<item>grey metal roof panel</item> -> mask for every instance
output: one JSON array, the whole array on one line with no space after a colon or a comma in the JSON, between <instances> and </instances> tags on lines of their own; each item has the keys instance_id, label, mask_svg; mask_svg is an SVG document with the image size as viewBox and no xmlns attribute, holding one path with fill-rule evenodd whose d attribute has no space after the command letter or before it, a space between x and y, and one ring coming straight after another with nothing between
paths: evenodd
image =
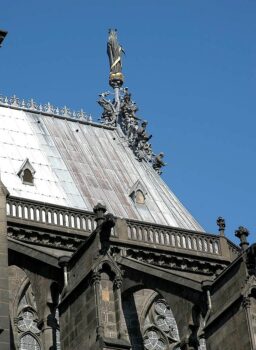
<instances>
[{"instance_id":1,"label":"grey metal roof panel","mask_svg":"<svg viewBox=\"0 0 256 350\"><path fill-rule=\"evenodd\" d=\"M116 130L45 115L41 115L9 108L0 107L0 168L2 180L12 195L87 210L92 210L93 206L100 201L105 203L109 211L118 216L160 224L202 231L201 227L170 190L160 177L149 164L137 160L128 146L126 141ZM24 185L17 174L25 158L28 158L36 172L34 186ZM136 205L130 197L131 190L138 179L147 191L146 202L144 206Z\"/></svg>"}]
</instances>

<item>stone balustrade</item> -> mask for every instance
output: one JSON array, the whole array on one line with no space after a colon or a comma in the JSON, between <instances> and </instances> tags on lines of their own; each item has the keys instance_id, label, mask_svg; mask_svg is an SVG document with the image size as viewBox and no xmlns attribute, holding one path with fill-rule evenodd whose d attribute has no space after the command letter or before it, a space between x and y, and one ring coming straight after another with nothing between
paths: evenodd
<instances>
[{"instance_id":1,"label":"stone balustrade","mask_svg":"<svg viewBox=\"0 0 256 350\"><path fill-rule=\"evenodd\" d=\"M220 239L219 236L216 236L203 233L198 233L194 231L190 231L186 230L178 229L171 227L167 227L149 224L140 224L137 222L133 222L129 220L128 223L128 239L132 241L137 241L142 242L160 247L161 246L186 250L202 252L208 254L221 255Z\"/></svg>"},{"instance_id":2,"label":"stone balustrade","mask_svg":"<svg viewBox=\"0 0 256 350\"><path fill-rule=\"evenodd\" d=\"M21 199L13 197L9 197L7 200L7 217L21 219L25 221L31 221L45 225L50 225L59 226L64 228L73 229L79 231L85 231L89 232L93 231L96 227L96 223L94 219L95 216L94 213L78 210L68 208L49 204L44 205L44 203Z\"/></svg>"},{"instance_id":3,"label":"stone balustrade","mask_svg":"<svg viewBox=\"0 0 256 350\"><path fill-rule=\"evenodd\" d=\"M126 220L127 226L127 236L121 236L127 241L150 245L152 247L156 247L160 249L164 247L167 248L200 253L205 254L209 254L213 256L222 256L221 240L220 236L177 228L142 222L133 220ZM70 233L74 232L78 234L87 235L96 228L95 214L92 212L65 207L13 197L7 197L7 214L8 220L22 220L22 223L32 223L53 227L67 229ZM222 237L226 241L230 254L232 260L236 258L240 252L239 248L227 239ZM112 237L118 238L118 230L112 229Z\"/></svg>"}]
</instances>

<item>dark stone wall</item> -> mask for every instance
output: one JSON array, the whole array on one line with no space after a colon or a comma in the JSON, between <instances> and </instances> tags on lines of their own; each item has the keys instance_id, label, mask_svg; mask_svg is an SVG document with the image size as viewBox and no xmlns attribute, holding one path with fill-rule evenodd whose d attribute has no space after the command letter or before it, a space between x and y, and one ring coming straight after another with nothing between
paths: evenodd
<instances>
[{"instance_id":1,"label":"dark stone wall","mask_svg":"<svg viewBox=\"0 0 256 350\"><path fill-rule=\"evenodd\" d=\"M252 349L250 345L250 341L249 332L245 311L239 302L234 305L224 314L217 320L211 328L211 331L206 333L207 341L207 350L246 350Z\"/></svg>"},{"instance_id":2,"label":"dark stone wall","mask_svg":"<svg viewBox=\"0 0 256 350\"><path fill-rule=\"evenodd\" d=\"M203 295L202 295L200 308L199 306L197 306L195 300L194 302L185 298L181 294L180 296L173 292L170 287L170 292L166 294L166 291L162 291L161 295L162 294L170 306L173 312L173 314L177 323L178 328L181 340L186 339L190 337L192 333L192 329L198 326L195 319L193 319L193 315L195 307L196 304L197 308L197 309L204 308L204 303L205 301Z\"/></svg>"},{"instance_id":3,"label":"dark stone wall","mask_svg":"<svg viewBox=\"0 0 256 350\"><path fill-rule=\"evenodd\" d=\"M71 296L60 305L60 318L61 340L61 350L79 350L83 349L92 350L97 349L96 344L96 316L95 297L93 287L82 282L79 289L74 292Z\"/></svg>"},{"instance_id":4,"label":"dark stone wall","mask_svg":"<svg viewBox=\"0 0 256 350\"><path fill-rule=\"evenodd\" d=\"M9 350L10 337L9 302L9 293L8 270L8 256L7 233L6 208L6 197L7 193L5 188L0 180L0 350Z\"/></svg>"},{"instance_id":5,"label":"dark stone wall","mask_svg":"<svg viewBox=\"0 0 256 350\"><path fill-rule=\"evenodd\" d=\"M150 306L156 297L165 299L170 306L177 324L180 337L180 339L188 339L193 336L193 331L190 329L198 327L193 317L195 304L185 298L181 295L176 295L173 288L169 285L169 292L166 292L166 288L161 289L161 288L150 289L142 288L141 289L130 293L126 292L123 297L123 303L122 301L124 318L127 329L128 336L132 345L132 349L136 350L140 350L144 349L143 342L143 330L145 317ZM202 303L204 300L202 297Z\"/></svg>"},{"instance_id":6,"label":"dark stone wall","mask_svg":"<svg viewBox=\"0 0 256 350\"><path fill-rule=\"evenodd\" d=\"M246 308L244 302L244 298L242 294L242 290L246 283L247 279L247 270L244 261L240 259L227 269L215 282L211 291L212 307L211 317L208 325L206 329L207 349L212 350L218 350L222 349L229 350L234 350L251 349L250 334L246 314Z\"/></svg>"},{"instance_id":7,"label":"dark stone wall","mask_svg":"<svg viewBox=\"0 0 256 350\"><path fill-rule=\"evenodd\" d=\"M213 314L221 311L225 303L228 303L235 298L239 297L242 288L245 284L246 280L247 272L245 264L243 263L241 258L241 260L236 262L233 266L230 266L227 270L214 284L211 292L211 296L213 308L212 312Z\"/></svg>"},{"instance_id":8,"label":"dark stone wall","mask_svg":"<svg viewBox=\"0 0 256 350\"><path fill-rule=\"evenodd\" d=\"M255 295L252 299L250 314L251 318L252 330L252 335L253 339L255 348L256 346L256 292Z\"/></svg>"},{"instance_id":9,"label":"dark stone wall","mask_svg":"<svg viewBox=\"0 0 256 350\"><path fill-rule=\"evenodd\" d=\"M126 270L126 277L124 281L124 287L125 291L124 295L126 299L129 292L129 290L150 290L163 297L170 306L178 326L179 334L181 339L188 339L196 328L198 326L196 317L193 317L196 309L197 312L205 312L205 299L202 292L193 291L190 287L188 279L187 285L182 286L163 280L157 276L145 274L141 271L136 271L136 273L132 270ZM139 320L141 315L140 313L147 298L142 296L137 299L141 301L139 307L130 307L139 312L137 318ZM132 315L133 319L135 320L130 322L134 325L136 321L136 315ZM140 336L138 332L136 336L139 340ZM131 305L136 302L131 299ZM125 308L128 309L129 305Z\"/></svg>"}]
</instances>

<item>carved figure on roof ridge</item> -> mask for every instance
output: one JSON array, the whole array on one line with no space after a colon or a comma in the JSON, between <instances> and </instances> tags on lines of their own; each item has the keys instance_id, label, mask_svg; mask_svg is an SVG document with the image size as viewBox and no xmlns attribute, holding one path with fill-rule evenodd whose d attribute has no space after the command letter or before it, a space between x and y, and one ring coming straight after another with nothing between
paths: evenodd
<instances>
[{"instance_id":1,"label":"carved figure on roof ridge","mask_svg":"<svg viewBox=\"0 0 256 350\"><path fill-rule=\"evenodd\" d=\"M138 110L138 108L136 104L131 98L131 93L129 93L127 87L125 90L125 93L122 99L121 104L121 111L124 115L126 117L138 119L135 114Z\"/></svg>"},{"instance_id":2,"label":"carved figure on roof ridge","mask_svg":"<svg viewBox=\"0 0 256 350\"><path fill-rule=\"evenodd\" d=\"M148 121L143 121L138 129L137 128L136 138L135 138L133 146L135 153L140 161L147 158L145 150L148 149L147 142L151 139L152 135L150 135L146 132L147 122Z\"/></svg>"},{"instance_id":3,"label":"carved figure on roof ridge","mask_svg":"<svg viewBox=\"0 0 256 350\"><path fill-rule=\"evenodd\" d=\"M160 176L162 172L161 169L164 166L166 166L166 164L163 160L164 154L165 153L161 152L156 156L155 157L153 161L153 167Z\"/></svg>"},{"instance_id":4,"label":"carved figure on roof ridge","mask_svg":"<svg viewBox=\"0 0 256 350\"><path fill-rule=\"evenodd\" d=\"M101 117L103 123L109 125L114 125L116 122L117 117L117 113L114 105L110 100L106 99L106 96L110 93L103 93L99 95L100 97L98 101L97 101L99 105L103 108L102 116Z\"/></svg>"}]
</instances>

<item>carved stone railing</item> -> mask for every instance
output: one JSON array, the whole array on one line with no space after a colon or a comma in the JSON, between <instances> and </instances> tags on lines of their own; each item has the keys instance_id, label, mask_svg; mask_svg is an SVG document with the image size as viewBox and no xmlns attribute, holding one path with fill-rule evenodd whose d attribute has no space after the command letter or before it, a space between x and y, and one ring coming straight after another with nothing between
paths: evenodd
<instances>
[{"instance_id":1,"label":"carved stone railing","mask_svg":"<svg viewBox=\"0 0 256 350\"><path fill-rule=\"evenodd\" d=\"M240 251L238 247L226 238L215 235L160 225L132 220L127 219L127 233L121 235L124 240L132 244L143 245L160 249L164 249L175 250L183 252L187 251L191 254L225 257L229 260L233 260L239 255ZM87 236L96 228L95 214L91 212L45 203L14 197L7 197L7 220L17 223L26 224L30 226L37 226L59 230L63 232L74 233ZM112 229L111 237L118 239L118 230Z\"/></svg>"},{"instance_id":2,"label":"carved stone railing","mask_svg":"<svg viewBox=\"0 0 256 350\"><path fill-rule=\"evenodd\" d=\"M241 253L241 249L232 242L233 241L227 240L229 252L230 255L232 260L235 260Z\"/></svg>"},{"instance_id":3,"label":"carved stone railing","mask_svg":"<svg viewBox=\"0 0 256 350\"><path fill-rule=\"evenodd\" d=\"M136 221L128 220L128 240L154 245L160 248L161 247L173 248L199 252L207 254L216 255L222 255L219 235L218 236L186 230L170 227L158 225L141 223Z\"/></svg>"},{"instance_id":4,"label":"carved stone railing","mask_svg":"<svg viewBox=\"0 0 256 350\"><path fill-rule=\"evenodd\" d=\"M15 109L19 109L31 112L37 113L66 118L77 119L75 120L81 119L87 121L92 122L92 117L86 113L81 109L80 111L75 111L71 110L65 106L63 108L59 108L54 106L49 103L45 104L40 104L36 103L33 99L26 101L24 99L20 100L17 96L8 97L0 95L0 106L6 107L10 107Z\"/></svg>"},{"instance_id":5,"label":"carved stone railing","mask_svg":"<svg viewBox=\"0 0 256 350\"><path fill-rule=\"evenodd\" d=\"M78 231L85 231L90 232L94 230L96 226L95 217L94 213L85 211L72 209L67 207L63 207L50 204L45 204L41 202L32 201L25 199L21 199L14 197L8 197L7 200L7 217L11 218L20 219L25 223L28 222L35 222L35 223L47 226L54 226Z\"/></svg>"}]
</instances>

